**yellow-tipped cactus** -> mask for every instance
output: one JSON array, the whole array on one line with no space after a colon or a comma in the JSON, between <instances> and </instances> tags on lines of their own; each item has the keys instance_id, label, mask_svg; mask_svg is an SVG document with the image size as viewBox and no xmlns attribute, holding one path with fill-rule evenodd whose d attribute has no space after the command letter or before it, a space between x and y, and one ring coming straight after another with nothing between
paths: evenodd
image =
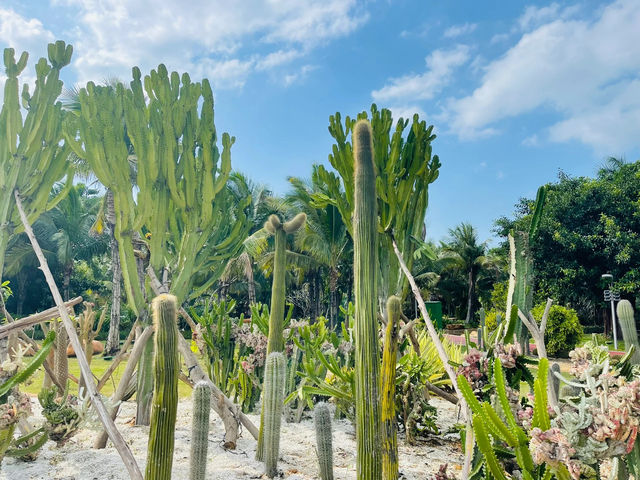
<instances>
[{"instance_id":1,"label":"yellow-tipped cactus","mask_svg":"<svg viewBox=\"0 0 640 480\"><path fill-rule=\"evenodd\" d=\"M387 302L387 324L384 343L382 366L382 405L381 409L382 431L382 471L384 480L398 480L398 453L395 402L396 361L398 346L398 327L402 311L400 298L391 295Z\"/></svg>"},{"instance_id":2,"label":"yellow-tipped cactus","mask_svg":"<svg viewBox=\"0 0 640 480\"><path fill-rule=\"evenodd\" d=\"M153 366L154 378L154 390L152 404L148 451L145 480L170 480L173 460L174 438L178 398L178 382L179 366L177 318L177 301L175 295L163 294L156 297L152 302L153 318L155 329L155 350Z\"/></svg>"},{"instance_id":3,"label":"yellow-tipped cactus","mask_svg":"<svg viewBox=\"0 0 640 480\"><path fill-rule=\"evenodd\" d=\"M357 479L362 480L378 480L382 479L381 426L378 331L377 316L377 274L378 270L377 253L378 242L377 224L376 176L373 157L373 145L371 125L365 119L356 123L353 130L354 160L354 212L353 216L354 248L355 347L355 382L357 458Z\"/></svg>"},{"instance_id":4,"label":"yellow-tipped cactus","mask_svg":"<svg viewBox=\"0 0 640 480\"><path fill-rule=\"evenodd\" d=\"M284 398L284 389L286 373L286 360L283 354L279 352L272 352L267 358L265 368L263 409L264 415L264 448L266 468L266 475L270 478L274 478L277 473L277 463L279 455L280 436L281 422Z\"/></svg>"},{"instance_id":5,"label":"yellow-tipped cactus","mask_svg":"<svg viewBox=\"0 0 640 480\"><path fill-rule=\"evenodd\" d=\"M193 415L191 445L190 470L190 480L205 480L207 459L210 407L211 389L208 383L204 381L200 381L195 386L193 392Z\"/></svg>"},{"instance_id":6,"label":"yellow-tipped cactus","mask_svg":"<svg viewBox=\"0 0 640 480\"><path fill-rule=\"evenodd\" d=\"M332 428L330 411L328 405L323 402L316 405L314 412L314 423L316 435L316 449L319 465L319 475L321 480L333 480L333 461L332 438Z\"/></svg>"}]
</instances>

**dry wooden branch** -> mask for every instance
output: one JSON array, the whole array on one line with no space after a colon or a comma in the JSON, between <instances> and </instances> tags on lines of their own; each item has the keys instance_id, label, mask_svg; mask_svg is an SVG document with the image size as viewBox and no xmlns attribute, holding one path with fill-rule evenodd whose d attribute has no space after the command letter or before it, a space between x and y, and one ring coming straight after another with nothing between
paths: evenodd
<instances>
[{"instance_id":1,"label":"dry wooden branch","mask_svg":"<svg viewBox=\"0 0 640 480\"><path fill-rule=\"evenodd\" d=\"M135 336L135 331L138 325L137 320L133 325L130 332L125 341L119 353L113 360L111 364L99 380L97 386L98 392L102 389L118 366L126 357L126 353L133 340Z\"/></svg>"},{"instance_id":2,"label":"dry wooden branch","mask_svg":"<svg viewBox=\"0 0 640 480\"><path fill-rule=\"evenodd\" d=\"M132 480L144 480L141 472L129 447L122 437L101 400L93 380L93 376L71 319L66 308L45 257L33 232L23 208L19 193L16 189L14 193L17 208L27 235L31 243L52 294L61 318L77 357L81 372L87 380L87 393L117 451L120 455L127 469Z\"/></svg>"},{"instance_id":3,"label":"dry wooden branch","mask_svg":"<svg viewBox=\"0 0 640 480\"><path fill-rule=\"evenodd\" d=\"M129 360L117 387L113 395L111 400L114 406L110 414L114 421L119 410L119 404L123 399L129 387L129 383L137 364L146 344L152 336L154 331L153 326L147 326L134 345ZM94 448L98 449L105 448L108 437L104 429L98 436L94 444Z\"/></svg>"},{"instance_id":4,"label":"dry wooden branch","mask_svg":"<svg viewBox=\"0 0 640 480\"><path fill-rule=\"evenodd\" d=\"M59 317L60 315L58 307L53 307L43 311L20 319L4 325L0 326L0 338L4 338L14 331L19 330L23 330L36 324L50 320ZM83 297L77 297L64 303L64 305L68 310L75 306L83 301Z\"/></svg>"}]
</instances>

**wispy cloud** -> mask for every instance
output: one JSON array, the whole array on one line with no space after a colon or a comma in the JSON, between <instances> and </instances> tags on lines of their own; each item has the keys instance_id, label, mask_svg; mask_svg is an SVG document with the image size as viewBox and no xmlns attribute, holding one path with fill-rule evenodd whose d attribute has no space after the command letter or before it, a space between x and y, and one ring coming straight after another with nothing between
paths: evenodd
<instances>
[{"instance_id":1,"label":"wispy cloud","mask_svg":"<svg viewBox=\"0 0 640 480\"><path fill-rule=\"evenodd\" d=\"M427 100L432 98L438 93L450 82L454 70L468 61L469 57L469 47L465 45L457 45L456 47L446 50L442 49L434 51L426 57L426 63L427 69L424 73L408 75L391 79L389 83L381 88L372 92L373 98L377 101L394 101L411 98L413 100Z\"/></svg>"},{"instance_id":2,"label":"wispy cloud","mask_svg":"<svg viewBox=\"0 0 640 480\"><path fill-rule=\"evenodd\" d=\"M460 36L469 34L475 31L478 25L474 23L464 23L464 24L452 26L445 30L444 34L443 34L445 38L455 38Z\"/></svg>"},{"instance_id":3,"label":"wispy cloud","mask_svg":"<svg viewBox=\"0 0 640 480\"><path fill-rule=\"evenodd\" d=\"M594 19L577 18L576 10L560 12L553 4L546 9L527 10L518 22L523 28L538 25L521 36L518 42L502 56L487 65L480 84L470 95L449 101L445 109L444 118L448 120L450 129L465 138L495 133L501 120L532 112L540 108L553 109L562 119L548 128L549 138L555 141L579 141L603 152L638 145L637 126L640 121L640 4L635 0L618 0L603 8Z\"/></svg>"},{"instance_id":4,"label":"wispy cloud","mask_svg":"<svg viewBox=\"0 0 640 480\"><path fill-rule=\"evenodd\" d=\"M143 71L153 68L160 62L165 63L169 69L207 74L212 82L222 88L240 88L251 74L277 69L310 55L316 47L350 34L364 24L369 18L365 8L355 0L292 0L239 2L230 3L223 0L192 0L187 8L178 0L52 0L58 9L69 9L77 20L70 39L75 48L73 64L80 82L110 76L129 78L131 65L139 65ZM38 20L26 19L26 37L33 38L32 32L43 26ZM1 29L7 22L0 15Z\"/></svg>"}]
</instances>

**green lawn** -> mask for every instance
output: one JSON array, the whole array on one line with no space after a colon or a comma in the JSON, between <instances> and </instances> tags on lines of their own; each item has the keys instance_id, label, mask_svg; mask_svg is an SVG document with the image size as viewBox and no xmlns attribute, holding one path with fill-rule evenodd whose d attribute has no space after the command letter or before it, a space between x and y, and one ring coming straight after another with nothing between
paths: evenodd
<instances>
[{"instance_id":1,"label":"green lawn","mask_svg":"<svg viewBox=\"0 0 640 480\"><path fill-rule=\"evenodd\" d=\"M584 345L587 342L592 340L593 334L583 334L579 343L580 346ZM626 351L625 344L622 339L622 335L620 332L618 339L618 346L617 351ZM614 350L613 342L613 338L608 338L606 344L610 350ZM603 335L598 335L599 340Z\"/></svg>"},{"instance_id":2,"label":"green lawn","mask_svg":"<svg viewBox=\"0 0 640 480\"><path fill-rule=\"evenodd\" d=\"M44 369L40 368L30 379L29 385L21 385L21 391L31 394L37 395L41 389L44 376ZM110 379L101 391L102 394L109 396L113 393L124 371L127 361L121 362ZM92 360L91 367L92 371L96 377L100 378L109 367L111 360L104 360L102 357L98 356ZM191 387L187 385L183 382L179 380L178 387L180 398L191 397ZM80 376L80 369L76 358L69 358L69 372L77 378ZM77 386L74 382L70 381L70 393L77 394Z\"/></svg>"}]
</instances>

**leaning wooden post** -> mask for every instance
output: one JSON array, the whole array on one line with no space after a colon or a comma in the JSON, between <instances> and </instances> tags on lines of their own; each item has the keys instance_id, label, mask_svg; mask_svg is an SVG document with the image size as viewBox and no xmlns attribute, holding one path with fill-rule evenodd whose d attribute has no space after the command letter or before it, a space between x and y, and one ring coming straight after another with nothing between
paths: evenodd
<instances>
[{"instance_id":1,"label":"leaning wooden post","mask_svg":"<svg viewBox=\"0 0 640 480\"><path fill-rule=\"evenodd\" d=\"M69 316L65 305L49 268L45 257L29 223L20 198L19 192L15 190L14 195L22 223L36 255L40 263L40 268L43 272L46 280L59 311L61 318L77 357L81 372L87 380L87 393L108 435L122 459L132 480L144 480L142 475L131 451L119 432L99 396L90 368L79 339L76 333L75 327Z\"/></svg>"}]
</instances>

